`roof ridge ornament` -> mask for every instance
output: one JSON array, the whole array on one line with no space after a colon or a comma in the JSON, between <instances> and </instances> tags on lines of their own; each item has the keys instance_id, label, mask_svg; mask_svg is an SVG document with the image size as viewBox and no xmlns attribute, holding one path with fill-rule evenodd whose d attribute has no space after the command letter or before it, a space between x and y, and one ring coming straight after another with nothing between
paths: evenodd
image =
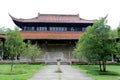
<instances>
[{"instance_id":1,"label":"roof ridge ornament","mask_svg":"<svg viewBox=\"0 0 120 80\"><path fill-rule=\"evenodd\" d=\"M39 18L40 14L38 11L38 16Z\"/></svg>"},{"instance_id":2,"label":"roof ridge ornament","mask_svg":"<svg viewBox=\"0 0 120 80\"><path fill-rule=\"evenodd\" d=\"M79 14L79 12L77 15L81 21L81 18Z\"/></svg>"},{"instance_id":3,"label":"roof ridge ornament","mask_svg":"<svg viewBox=\"0 0 120 80\"><path fill-rule=\"evenodd\" d=\"M8 11L8 14L11 18L12 20L17 18L13 17Z\"/></svg>"},{"instance_id":4,"label":"roof ridge ornament","mask_svg":"<svg viewBox=\"0 0 120 80\"><path fill-rule=\"evenodd\" d=\"M11 14L8 12L8 15L12 18Z\"/></svg>"}]
</instances>

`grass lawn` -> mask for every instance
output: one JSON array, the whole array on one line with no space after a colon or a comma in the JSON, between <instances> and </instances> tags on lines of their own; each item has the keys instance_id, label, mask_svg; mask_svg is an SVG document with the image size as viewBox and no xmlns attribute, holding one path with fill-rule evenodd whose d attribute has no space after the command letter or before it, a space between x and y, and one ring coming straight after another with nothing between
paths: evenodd
<instances>
[{"instance_id":1,"label":"grass lawn","mask_svg":"<svg viewBox=\"0 0 120 80\"><path fill-rule=\"evenodd\" d=\"M89 76L91 77L95 80L120 80L120 65L107 65L107 72L100 72L99 70L99 66L97 65L73 65L73 67L85 73Z\"/></svg>"},{"instance_id":2,"label":"grass lawn","mask_svg":"<svg viewBox=\"0 0 120 80\"><path fill-rule=\"evenodd\" d=\"M14 67L12 72L10 69L10 64L0 64L0 80L26 80L31 77L34 73L41 69L46 65L42 64L34 64L36 65L30 64L14 64Z\"/></svg>"}]
</instances>

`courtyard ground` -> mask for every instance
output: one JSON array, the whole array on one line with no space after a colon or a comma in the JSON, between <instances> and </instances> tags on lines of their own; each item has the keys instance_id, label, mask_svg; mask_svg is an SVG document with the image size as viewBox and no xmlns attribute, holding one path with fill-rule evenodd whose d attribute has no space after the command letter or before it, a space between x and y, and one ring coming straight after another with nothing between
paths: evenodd
<instances>
[{"instance_id":1,"label":"courtyard ground","mask_svg":"<svg viewBox=\"0 0 120 80\"><path fill-rule=\"evenodd\" d=\"M84 74L77 70L72 68L70 65L61 65L61 67L62 73L56 73L57 67L57 65L48 65L47 67L42 70L39 71L35 74L33 74L35 75L28 80L94 80L92 78L88 77Z\"/></svg>"},{"instance_id":2,"label":"courtyard ground","mask_svg":"<svg viewBox=\"0 0 120 80\"><path fill-rule=\"evenodd\" d=\"M112 65L107 65L106 67L107 71L105 72L100 72L99 69L99 65L72 65L72 67L76 68L78 70L82 71L82 72L96 80L120 80L120 65L118 64L114 65L116 64Z\"/></svg>"}]
</instances>

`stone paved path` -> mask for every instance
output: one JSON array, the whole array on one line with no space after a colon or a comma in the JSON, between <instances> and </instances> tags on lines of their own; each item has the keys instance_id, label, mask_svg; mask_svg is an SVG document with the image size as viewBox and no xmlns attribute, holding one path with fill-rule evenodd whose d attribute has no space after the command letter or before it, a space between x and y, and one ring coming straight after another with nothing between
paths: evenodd
<instances>
[{"instance_id":1,"label":"stone paved path","mask_svg":"<svg viewBox=\"0 0 120 80\"><path fill-rule=\"evenodd\" d=\"M42 70L39 71L31 78L27 80L92 80L94 79L84 76L86 75L77 70L72 68L70 65L61 65L61 67L62 73L55 73L55 72L57 69L57 65L48 65L47 67Z\"/></svg>"}]
</instances>

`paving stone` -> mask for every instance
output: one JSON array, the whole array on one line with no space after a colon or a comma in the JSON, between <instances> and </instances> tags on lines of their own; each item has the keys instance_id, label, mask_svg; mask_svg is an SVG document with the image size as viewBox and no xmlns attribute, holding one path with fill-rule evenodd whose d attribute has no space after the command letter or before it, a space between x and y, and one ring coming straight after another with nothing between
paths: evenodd
<instances>
[{"instance_id":1,"label":"paving stone","mask_svg":"<svg viewBox=\"0 0 120 80\"><path fill-rule=\"evenodd\" d=\"M75 69L74 69L69 65L61 65L61 67L62 73L58 73L54 72L57 70L57 65L48 65L47 67L42 70L41 70L36 73L35 74L34 76L27 80L94 80L91 78L86 76L86 75L79 71Z\"/></svg>"}]
</instances>

